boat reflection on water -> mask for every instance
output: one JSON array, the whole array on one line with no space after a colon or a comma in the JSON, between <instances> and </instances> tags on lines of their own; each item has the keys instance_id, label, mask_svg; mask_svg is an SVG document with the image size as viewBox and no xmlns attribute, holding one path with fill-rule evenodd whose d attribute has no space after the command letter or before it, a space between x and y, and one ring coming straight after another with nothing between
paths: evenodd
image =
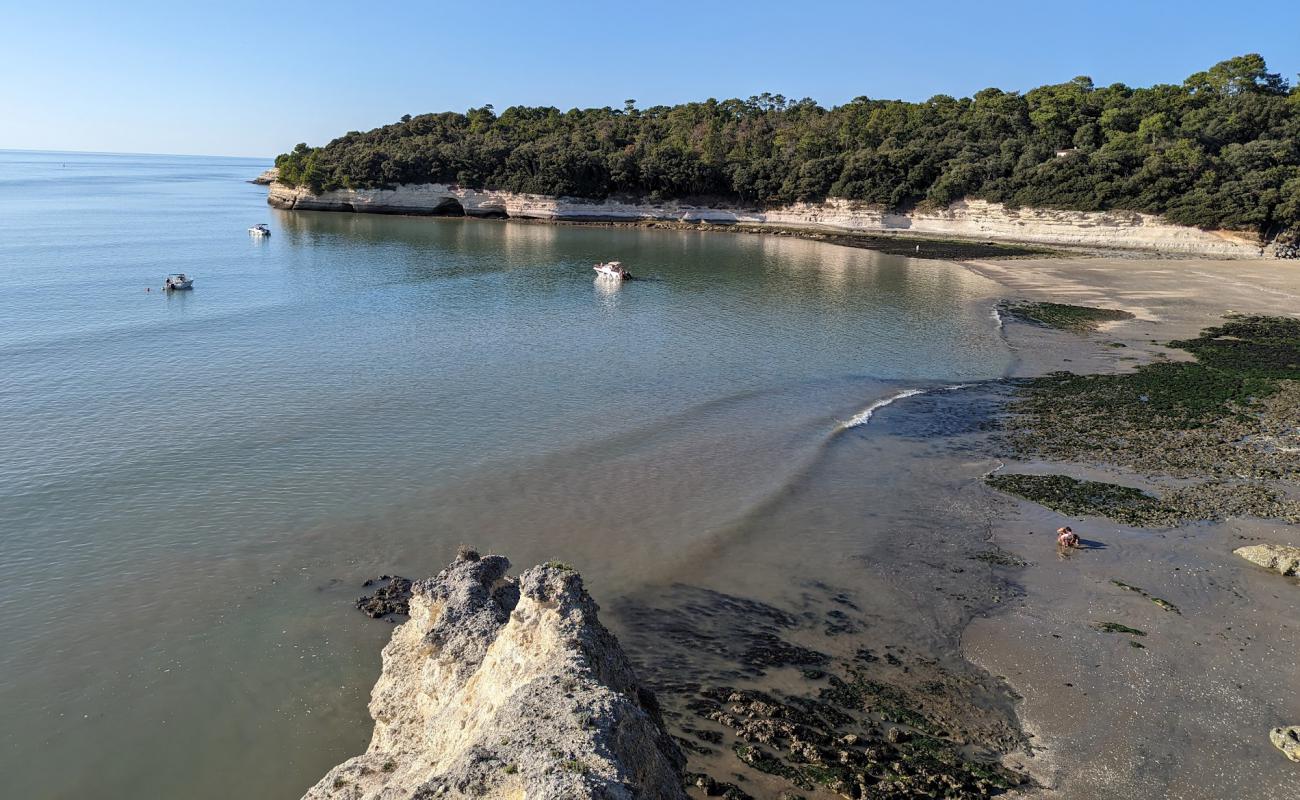
<instances>
[{"instance_id":1,"label":"boat reflection on water","mask_svg":"<svg viewBox=\"0 0 1300 800\"><path fill-rule=\"evenodd\" d=\"M613 280L597 275L593 282L596 297L607 311L612 311L616 309L620 301L620 294L623 287L623 280Z\"/></svg>"}]
</instances>

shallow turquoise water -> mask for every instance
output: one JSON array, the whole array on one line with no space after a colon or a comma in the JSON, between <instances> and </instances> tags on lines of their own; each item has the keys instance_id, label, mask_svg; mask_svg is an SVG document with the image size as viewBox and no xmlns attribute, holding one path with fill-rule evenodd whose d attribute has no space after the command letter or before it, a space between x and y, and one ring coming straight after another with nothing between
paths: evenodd
<instances>
[{"instance_id":1,"label":"shallow turquoise water","mask_svg":"<svg viewBox=\"0 0 1300 800\"><path fill-rule=\"evenodd\" d=\"M839 558L867 534L850 500L860 486L888 486L891 463L851 449L822 460L842 421L897 390L1000 377L1010 360L989 316L997 287L954 266L777 237L270 211L263 188L244 183L267 164L235 159L0 152L0 709L0 764L13 797L293 797L368 738L364 704L388 629L349 608L360 581L377 573L430 574L464 541L509 554L520 566L555 556L579 565L602 600L689 570L703 583L723 543L745 538L745 520L772 512L819 558ZM616 258L646 280L610 288L593 281L591 263ZM196 277L194 292L165 295L157 287L176 270ZM815 481L818 515L802 514L794 479ZM266 219L274 233L255 240L244 229ZM859 429L849 448L872 446ZM755 587L770 578L756 562Z\"/></svg>"}]
</instances>

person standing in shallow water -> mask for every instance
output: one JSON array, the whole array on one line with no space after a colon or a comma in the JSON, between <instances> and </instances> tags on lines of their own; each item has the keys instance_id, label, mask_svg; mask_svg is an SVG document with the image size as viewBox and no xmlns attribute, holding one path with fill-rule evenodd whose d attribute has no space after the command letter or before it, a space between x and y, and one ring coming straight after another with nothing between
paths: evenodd
<instances>
[{"instance_id":1,"label":"person standing in shallow water","mask_svg":"<svg viewBox=\"0 0 1300 800\"><path fill-rule=\"evenodd\" d=\"M1058 529L1057 534L1057 541L1059 546L1066 548L1080 548L1080 540L1077 534L1069 526L1065 526Z\"/></svg>"}]
</instances>

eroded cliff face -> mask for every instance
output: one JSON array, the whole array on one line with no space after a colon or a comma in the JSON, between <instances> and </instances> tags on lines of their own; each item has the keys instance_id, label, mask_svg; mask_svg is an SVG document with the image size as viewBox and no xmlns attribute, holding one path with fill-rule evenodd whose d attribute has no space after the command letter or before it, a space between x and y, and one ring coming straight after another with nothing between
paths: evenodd
<instances>
[{"instance_id":1,"label":"eroded cliff face","mask_svg":"<svg viewBox=\"0 0 1300 800\"><path fill-rule=\"evenodd\" d=\"M370 709L376 724L368 751L332 769L304 796L304 800L466 798L570 799L686 798L682 788L684 758L665 730L652 694L641 688L619 644L597 619L597 606L584 589L580 574L559 564L533 567L514 579L507 576L508 559L465 552L436 577L414 584L410 620L396 629L383 654L383 671L373 690Z\"/></svg>"},{"instance_id":2,"label":"eroded cliff face","mask_svg":"<svg viewBox=\"0 0 1300 800\"><path fill-rule=\"evenodd\" d=\"M469 189L443 184L404 185L391 189L338 190L319 194L273 182L267 201L276 208L400 214L458 214L572 221L670 221L692 223L737 224L843 232L890 233L949 238L967 238L1052 245L1135 249L1177 254L1229 257L1260 257L1265 251L1254 236L1236 231L1208 231L1171 224L1155 216L1133 212L1083 212L1042 209L1011 209L981 200L963 200L941 211L894 213L834 197L822 203L802 203L771 210L705 207L673 202L657 204L544 196Z\"/></svg>"}]
</instances>

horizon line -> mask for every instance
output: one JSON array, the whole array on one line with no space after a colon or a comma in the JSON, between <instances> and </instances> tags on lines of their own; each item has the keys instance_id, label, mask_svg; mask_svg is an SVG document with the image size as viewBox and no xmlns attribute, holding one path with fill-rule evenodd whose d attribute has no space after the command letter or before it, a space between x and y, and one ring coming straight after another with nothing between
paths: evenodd
<instances>
[{"instance_id":1,"label":"horizon line","mask_svg":"<svg viewBox=\"0 0 1300 800\"><path fill-rule=\"evenodd\" d=\"M43 149L0 146L0 152L84 155L152 156L158 156L188 158L220 158L273 161L276 156L230 155L207 153L166 153L135 151L113 151L62 149Z\"/></svg>"}]
</instances>

